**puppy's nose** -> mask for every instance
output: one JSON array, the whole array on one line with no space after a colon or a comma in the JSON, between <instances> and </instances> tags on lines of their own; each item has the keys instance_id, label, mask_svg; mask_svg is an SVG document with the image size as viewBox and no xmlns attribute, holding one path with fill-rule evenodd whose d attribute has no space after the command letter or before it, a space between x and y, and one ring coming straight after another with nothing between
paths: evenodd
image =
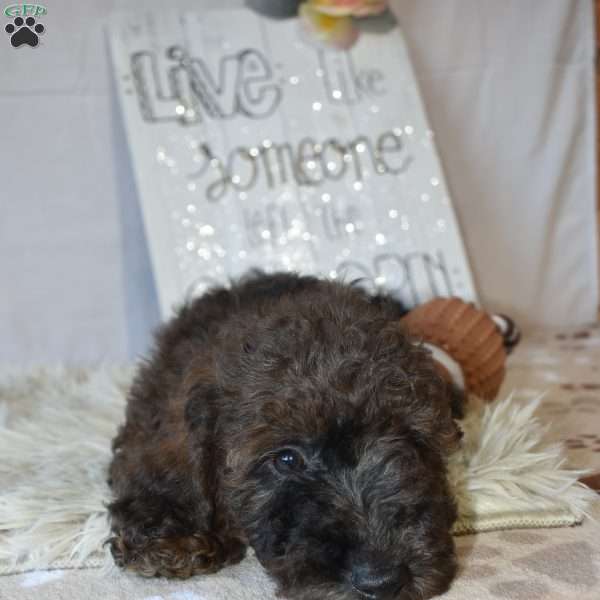
<instances>
[{"instance_id":1,"label":"puppy's nose","mask_svg":"<svg viewBox=\"0 0 600 600\"><path fill-rule=\"evenodd\" d=\"M368 563L356 565L352 570L351 581L356 591L365 598L371 600L376 600L392 598L405 586L408 581L409 575L408 569L404 566L385 567Z\"/></svg>"}]
</instances>

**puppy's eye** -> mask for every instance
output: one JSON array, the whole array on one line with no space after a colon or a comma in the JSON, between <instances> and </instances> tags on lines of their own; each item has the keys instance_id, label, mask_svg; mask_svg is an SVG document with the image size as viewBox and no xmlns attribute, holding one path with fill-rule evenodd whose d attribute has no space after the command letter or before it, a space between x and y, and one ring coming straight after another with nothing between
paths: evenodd
<instances>
[{"instance_id":1,"label":"puppy's eye","mask_svg":"<svg viewBox=\"0 0 600 600\"><path fill-rule=\"evenodd\" d=\"M285 473L302 470L305 465L303 458L297 451L290 449L285 449L278 452L274 457L274 464L278 471Z\"/></svg>"}]
</instances>

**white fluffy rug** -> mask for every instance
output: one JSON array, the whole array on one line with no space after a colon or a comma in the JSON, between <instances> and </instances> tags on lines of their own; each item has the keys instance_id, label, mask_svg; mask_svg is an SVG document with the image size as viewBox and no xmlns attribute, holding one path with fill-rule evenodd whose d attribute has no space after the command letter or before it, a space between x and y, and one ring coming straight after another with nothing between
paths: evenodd
<instances>
[{"instance_id":1,"label":"white fluffy rug","mask_svg":"<svg viewBox=\"0 0 600 600\"><path fill-rule=\"evenodd\" d=\"M130 369L67 370L37 370L26 375L4 374L0 378L0 574L36 569L110 565L110 558L102 548L109 531L105 505L111 497L105 481L110 455L110 441L123 417L126 390L132 373ZM566 526L580 522L595 494L577 482L581 472L565 469L562 448L544 440L545 430L533 415L539 401L518 402L508 397L486 406L473 398L468 415L462 424L465 433L462 448L451 460L450 477L457 497L460 517L455 527L456 534L513 528Z\"/></svg>"}]
</instances>

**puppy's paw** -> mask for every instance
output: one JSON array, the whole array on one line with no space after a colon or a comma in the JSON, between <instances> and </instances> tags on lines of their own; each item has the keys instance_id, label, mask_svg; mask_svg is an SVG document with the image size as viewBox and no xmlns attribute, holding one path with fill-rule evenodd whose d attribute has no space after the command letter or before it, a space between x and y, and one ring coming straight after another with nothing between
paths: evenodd
<instances>
[{"instance_id":1,"label":"puppy's paw","mask_svg":"<svg viewBox=\"0 0 600 600\"><path fill-rule=\"evenodd\" d=\"M116 535L108 540L114 560L119 567L134 571L138 574L146 577L161 576L172 578L188 578L194 575L212 573L217 571L227 564L238 562L245 556L245 546L238 539L228 540L224 543L210 534L197 533L189 536L148 538L142 539L122 534Z\"/></svg>"}]
</instances>

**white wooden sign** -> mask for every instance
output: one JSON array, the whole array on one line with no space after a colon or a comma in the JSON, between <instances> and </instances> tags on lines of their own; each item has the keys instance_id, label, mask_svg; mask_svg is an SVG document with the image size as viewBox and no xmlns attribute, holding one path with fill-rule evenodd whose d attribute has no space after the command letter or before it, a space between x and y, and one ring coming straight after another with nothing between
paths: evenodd
<instances>
[{"instance_id":1,"label":"white wooden sign","mask_svg":"<svg viewBox=\"0 0 600 600\"><path fill-rule=\"evenodd\" d=\"M294 270L351 281L360 277L368 288L388 290L411 305L437 295L458 295L475 301L475 290L457 224L400 29L382 21L379 30L364 31L351 51L340 51L316 45L297 19L275 21L246 10L216 10L182 14L112 15L110 33L113 65L130 145L163 315L169 316L173 306L189 296L257 267L267 271Z\"/></svg>"}]
</instances>

